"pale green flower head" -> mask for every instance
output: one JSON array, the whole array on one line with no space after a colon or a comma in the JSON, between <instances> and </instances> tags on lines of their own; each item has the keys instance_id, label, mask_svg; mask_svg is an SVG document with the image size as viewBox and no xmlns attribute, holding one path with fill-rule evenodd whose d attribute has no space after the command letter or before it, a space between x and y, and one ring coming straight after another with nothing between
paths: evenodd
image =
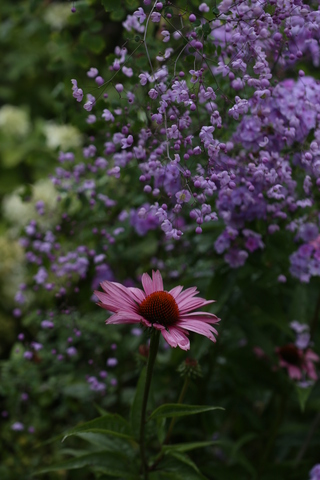
<instances>
[{"instance_id":1,"label":"pale green flower head","mask_svg":"<svg viewBox=\"0 0 320 480\"><path fill-rule=\"evenodd\" d=\"M0 108L0 132L7 136L18 137L24 137L28 134L31 129L31 124L29 116L25 110L21 108L11 105L5 105Z\"/></svg>"}]
</instances>

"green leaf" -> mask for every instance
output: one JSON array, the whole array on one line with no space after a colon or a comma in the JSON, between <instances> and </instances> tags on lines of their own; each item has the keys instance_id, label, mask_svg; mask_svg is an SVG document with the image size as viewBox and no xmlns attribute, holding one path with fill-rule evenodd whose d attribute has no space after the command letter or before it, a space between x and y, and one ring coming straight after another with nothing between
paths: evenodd
<instances>
[{"instance_id":1,"label":"green leaf","mask_svg":"<svg viewBox=\"0 0 320 480\"><path fill-rule=\"evenodd\" d=\"M205 447L218 444L220 442L214 441L205 441L201 442L195 442L179 444L169 445L164 445L161 449L165 452L184 452L199 448L205 448Z\"/></svg>"},{"instance_id":2,"label":"green leaf","mask_svg":"<svg viewBox=\"0 0 320 480\"><path fill-rule=\"evenodd\" d=\"M221 407L207 406L196 405L174 404L164 404L153 411L148 420L156 418L162 418L187 416L214 410L225 410Z\"/></svg>"},{"instance_id":3,"label":"green leaf","mask_svg":"<svg viewBox=\"0 0 320 480\"><path fill-rule=\"evenodd\" d=\"M146 367L144 367L141 373L137 386L136 391L131 410L131 422L133 434L136 439L138 439L140 434L141 412L142 404L145 385L146 377Z\"/></svg>"},{"instance_id":4,"label":"green leaf","mask_svg":"<svg viewBox=\"0 0 320 480\"><path fill-rule=\"evenodd\" d=\"M118 1L120 0L101 0L101 2L104 7L106 12L111 12L116 11L121 9L121 2Z\"/></svg>"},{"instance_id":5,"label":"green leaf","mask_svg":"<svg viewBox=\"0 0 320 480\"><path fill-rule=\"evenodd\" d=\"M93 446L84 453L88 453L92 448L96 451L113 451L120 452L126 455L131 458L137 455L138 444L133 441L130 442L126 439L117 437L113 435L99 433L85 432L74 434L78 437L81 438Z\"/></svg>"},{"instance_id":6,"label":"green leaf","mask_svg":"<svg viewBox=\"0 0 320 480\"><path fill-rule=\"evenodd\" d=\"M212 13L216 16L218 16L220 13L219 9L215 6L212 8Z\"/></svg>"},{"instance_id":7,"label":"green leaf","mask_svg":"<svg viewBox=\"0 0 320 480\"><path fill-rule=\"evenodd\" d=\"M306 388L302 388L298 386L296 386L296 390L300 407L302 412L304 412L306 403L307 403L309 397L313 388L313 386L308 387Z\"/></svg>"},{"instance_id":8,"label":"green leaf","mask_svg":"<svg viewBox=\"0 0 320 480\"><path fill-rule=\"evenodd\" d=\"M126 0L126 5L129 10L133 10L139 7L140 3L139 0Z\"/></svg>"},{"instance_id":9,"label":"green leaf","mask_svg":"<svg viewBox=\"0 0 320 480\"><path fill-rule=\"evenodd\" d=\"M67 432L64 437L63 442L67 437L83 432L102 433L119 437L130 440L134 440L131 435L131 431L130 426L126 420L119 415L115 414L108 414L98 418L80 425Z\"/></svg>"},{"instance_id":10,"label":"green leaf","mask_svg":"<svg viewBox=\"0 0 320 480\"><path fill-rule=\"evenodd\" d=\"M209 23L206 23L202 25L202 30L204 35L209 35L211 33L211 29Z\"/></svg>"},{"instance_id":11,"label":"green leaf","mask_svg":"<svg viewBox=\"0 0 320 480\"><path fill-rule=\"evenodd\" d=\"M76 469L86 467L86 466L95 467L100 470L103 468L103 472L109 475L132 479L136 478L135 472L132 464L125 455L117 452L108 452L104 451L104 452L93 453L77 457L40 470L34 473L39 474L55 471Z\"/></svg>"},{"instance_id":12,"label":"green leaf","mask_svg":"<svg viewBox=\"0 0 320 480\"><path fill-rule=\"evenodd\" d=\"M94 406L98 412L101 416L108 415L109 413L103 408L99 405L95 403L94 402Z\"/></svg>"},{"instance_id":13,"label":"green leaf","mask_svg":"<svg viewBox=\"0 0 320 480\"><path fill-rule=\"evenodd\" d=\"M149 479L152 480L207 480L205 476L202 475L198 468L190 458L183 454L178 452L172 452L163 459L159 464L159 472L155 472L149 475Z\"/></svg>"},{"instance_id":14,"label":"green leaf","mask_svg":"<svg viewBox=\"0 0 320 480\"><path fill-rule=\"evenodd\" d=\"M126 15L126 11L123 9L118 9L120 10L113 11L110 15L110 19L113 21L118 22L124 19L125 15Z\"/></svg>"},{"instance_id":15,"label":"green leaf","mask_svg":"<svg viewBox=\"0 0 320 480\"><path fill-rule=\"evenodd\" d=\"M82 46L87 48L91 51L98 54L102 52L105 47L105 42L101 35L94 35L88 31L84 31L80 36L79 42Z\"/></svg>"}]
</instances>

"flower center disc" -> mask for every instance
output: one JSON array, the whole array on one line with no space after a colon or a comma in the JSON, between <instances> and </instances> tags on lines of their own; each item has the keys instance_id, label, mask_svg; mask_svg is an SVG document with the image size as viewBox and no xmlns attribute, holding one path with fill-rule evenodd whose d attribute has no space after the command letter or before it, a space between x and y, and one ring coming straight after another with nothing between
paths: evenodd
<instances>
[{"instance_id":1,"label":"flower center disc","mask_svg":"<svg viewBox=\"0 0 320 480\"><path fill-rule=\"evenodd\" d=\"M146 297L139 306L139 314L143 316L147 320L151 323L157 323L166 326L173 325L178 321L179 317L179 311L178 306L175 300L172 295L167 292L162 291L158 291L151 294Z\"/></svg>"},{"instance_id":2,"label":"flower center disc","mask_svg":"<svg viewBox=\"0 0 320 480\"><path fill-rule=\"evenodd\" d=\"M302 360L298 350L296 346L294 345L288 345L284 346L279 349L279 353L283 360L284 360L288 363L295 366L300 366L302 362Z\"/></svg>"}]
</instances>

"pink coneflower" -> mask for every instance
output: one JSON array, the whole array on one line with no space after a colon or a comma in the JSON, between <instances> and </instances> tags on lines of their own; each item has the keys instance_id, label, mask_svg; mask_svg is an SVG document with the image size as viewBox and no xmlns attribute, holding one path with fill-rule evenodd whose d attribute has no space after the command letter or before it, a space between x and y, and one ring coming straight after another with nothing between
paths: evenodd
<instances>
[{"instance_id":1,"label":"pink coneflower","mask_svg":"<svg viewBox=\"0 0 320 480\"><path fill-rule=\"evenodd\" d=\"M287 369L289 375L291 379L301 380L304 372L307 376L311 379L316 381L318 377L315 369L314 362L319 362L319 356L314 352L310 348L305 351L299 349L295 344L289 344L282 347L276 348L276 352L279 357L279 365Z\"/></svg>"},{"instance_id":2,"label":"pink coneflower","mask_svg":"<svg viewBox=\"0 0 320 480\"><path fill-rule=\"evenodd\" d=\"M171 347L179 347L184 350L189 350L190 342L187 336L191 331L204 335L212 341L216 341L214 334L218 333L212 325L220 321L213 313L193 311L213 302L213 300L207 301L201 298L193 298L199 293L195 286L184 290L182 286L177 286L168 292L163 290L163 280L159 271L152 271L152 280L146 272L142 276L142 285L144 290L131 287L126 287L118 283L107 281L101 282L101 287L106 293L95 291L95 295L100 299L99 306L114 313L106 322L108 324L137 323L160 330L162 335Z\"/></svg>"}]
</instances>

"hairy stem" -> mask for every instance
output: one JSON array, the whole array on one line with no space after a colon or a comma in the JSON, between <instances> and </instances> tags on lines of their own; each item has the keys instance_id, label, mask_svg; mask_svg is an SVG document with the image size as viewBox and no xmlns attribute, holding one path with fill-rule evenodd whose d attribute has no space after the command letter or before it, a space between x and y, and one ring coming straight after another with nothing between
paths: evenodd
<instances>
[{"instance_id":1,"label":"hairy stem","mask_svg":"<svg viewBox=\"0 0 320 480\"><path fill-rule=\"evenodd\" d=\"M155 361L158 349L160 334L160 330L153 329L151 336L149 354L147 366L146 379L142 405L141 412L140 435L140 452L143 475L144 480L148 480L148 468L145 451L145 420L148 398L152 377L153 368Z\"/></svg>"}]
</instances>

